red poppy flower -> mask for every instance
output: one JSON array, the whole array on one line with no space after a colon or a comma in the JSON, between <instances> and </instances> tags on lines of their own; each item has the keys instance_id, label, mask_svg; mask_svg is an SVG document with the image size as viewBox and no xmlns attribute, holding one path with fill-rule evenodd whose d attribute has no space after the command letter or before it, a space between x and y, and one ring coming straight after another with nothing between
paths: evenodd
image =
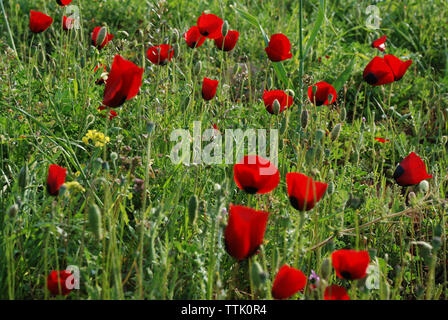
<instances>
[{"instance_id":1,"label":"red poppy flower","mask_svg":"<svg viewBox=\"0 0 448 320\"><path fill-rule=\"evenodd\" d=\"M71 18L67 18L66 16L63 16L63 30L68 31L74 28L75 19Z\"/></svg>"},{"instance_id":2,"label":"red poppy flower","mask_svg":"<svg viewBox=\"0 0 448 320\"><path fill-rule=\"evenodd\" d=\"M397 167L394 173L393 177L400 186L404 186L415 185L426 179L432 178L432 175L428 174L426 168L424 161L417 155L413 152L403 159Z\"/></svg>"},{"instance_id":3,"label":"red poppy flower","mask_svg":"<svg viewBox=\"0 0 448 320\"><path fill-rule=\"evenodd\" d=\"M34 33L39 33L44 31L52 24L53 20L51 17L43 13L31 10L30 13L30 19L29 24L30 30Z\"/></svg>"},{"instance_id":4,"label":"red poppy flower","mask_svg":"<svg viewBox=\"0 0 448 320\"><path fill-rule=\"evenodd\" d=\"M274 62L277 62L292 58L291 46L289 39L283 34L279 33L280 34L275 34L271 36L268 46L265 50L270 60Z\"/></svg>"},{"instance_id":5,"label":"red poppy flower","mask_svg":"<svg viewBox=\"0 0 448 320\"><path fill-rule=\"evenodd\" d=\"M109 112L109 119L111 120L117 116L118 115L115 111L111 109ZM99 106L98 109L100 112L106 109L106 107L104 106ZM102 114L103 115L101 115L104 119L106 116Z\"/></svg>"},{"instance_id":6,"label":"red poppy flower","mask_svg":"<svg viewBox=\"0 0 448 320\"><path fill-rule=\"evenodd\" d=\"M280 108L279 112L283 112L286 109L291 106L293 102L293 98L287 95L284 91L280 90L274 90L270 91L264 90L263 96L263 100L266 107L266 109L269 113L274 114L273 105L274 101L277 100L280 104Z\"/></svg>"},{"instance_id":7,"label":"red poppy flower","mask_svg":"<svg viewBox=\"0 0 448 320\"><path fill-rule=\"evenodd\" d=\"M409 67L412 63L412 60L403 61L393 55L386 55L385 54L384 59L391 69L393 73L395 81L397 81L401 79L404 75Z\"/></svg>"},{"instance_id":8,"label":"red poppy flower","mask_svg":"<svg viewBox=\"0 0 448 320\"><path fill-rule=\"evenodd\" d=\"M201 46L205 41L206 37L201 35L197 26L192 26L183 36L189 48L197 48Z\"/></svg>"},{"instance_id":9,"label":"red poppy flower","mask_svg":"<svg viewBox=\"0 0 448 320\"><path fill-rule=\"evenodd\" d=\"M334 87L331 85L323 81L321 81L315 84L314 84L308 88L308 96L311 102L316 104L318 106L331 104L335 102L337 98L337 93ZM313 87L315 87L315 93L313 93ZM331 103L329 100L331 94Z\"/></svg>"},{"instance_id":10,"label":"red poppy flower","mask_svg":"<svg viewBox=\"0 0 448 320\"><path fill-rule=\"evenodd\" d=\"M375 137L375 140L382 143L388 142L391 140L382 138L379 137Z\"/></svg>"},{"instance_id":11,"label":"red poppy flower","mask_svg":"<svg viewBox=\"0 0 448 320\"><path fill-rule=\"evenodd\" d=\"M106 82L103 98L103 105L114 108L122 105L125 101L129 100L138 94L139 91L142 84L143 68L140 68L133 63L123 58L119 55L116 55L114 60Z\"/></svg>"},{"instance_id":12,"label":"red poppy flower","mask_svg":"<svg viewBox=\"0 0 448 320\"><path fill-rule=\"evenodd\" d=\"M247 155L238 163L234 165L234 179L239 189L243 190L249 194L253 194L257 193L261 194L268 193L275 189L279 183L280 178L278 169L269 161L259 156L253 155Z\"/></svg>"},{"instance_id":13,"label":"red poppy flower","mask_svg":"<svg viewBox=\"0 0 448 320\"><path fill-rule=\"evenodd\" d=\"M64 270L62 271L58 271L54 270L48 275L47 280L47 287L53 296L60 294L65 296L69 294L72 290L67 287L67 280L71 275L72 274Z\"/></svg>"},{"instance_id":14,"label":"red poppy flower","mask_svg":"<svg viewBox=\"0 0 448 320\"><path fill-rule=\"evenodd\" d=\"M210 79L204 77L202 87L202 96L204 100L208 101L214 98L214 97L216 93L219 82L218 80L214 80Z\"/></svg>"},{"instance_id":15,"label":"red poppy flower","mask_svg":"<svg viewBox=\"0 0 448 320\"><path fill-rule=\"evenodd\" d=\"M371 60L364 70L363 75L364 80L369 84L373 86L377 86L386 84L394 82L395 78L393 73L390 67L387 62L382 58L377 56Z\"/></svg>"},{"instance_id":16,"label":"red poppy flower","mask_svg":"<svg viewBox=\"0 0 448 320\"><path fill-rule=\"evenodd\" d=\"M328 184L320 182L315 182L312 178L300 173L287 173L286 177L288 193L291 205L297 210L301 211L306 210L306 211L311 210L322 197L327 189Z\"/></svg>"},{"instance_id":17,"label":"red poppy flower","mask_svg":"<svg viewBox=\"0 0 448 320\"><path fill-rule=\"evenodd\" d=\"M54 164L50 164L47 179L47 190L49 194L53 196L57 196L59 194L59 190L60 188L65 182L66 175L67 169Z\"/></svg>"},{"instance_id":18,"label":"red poppy flower","mask_svg":"<svg viewBox=\"0 0 448 320\"><path fill-rule=\"evenodd\" d=\"M373 41L372 46L374 48L376 48L383 52L385 49L385 44L387 37L388 36L384 35L378 39Z\"/></svg>"},{"instance_id":19,"label":"red poppy flower","mask_svg":"<svg viewBox=\"0 0 448 320\"><path fill-rule=\"evenodd\" d=\"M71 0L56 0L56 1L60 6L64 6L69 4L73 1Z\"/></svg>"},{"instance_id":20,"label":"red poppy flower","mask_svg":"<svg viewBox=\"0 0 448 320\"><path fill-rule=\"evenodd\" d=\"M213 14L206 14L203 12L201 16L197 19L197 25L201 34L202 35L210 39L215 39L221 36L222 34L222 30L223 20L217 16Z\"/></svg>"},{"instance_id":21,"label":"red poppy flower","mask_svg":"<svg viewBox=\"0 0 448 320\"><path fill-rule=\"evenodd\" d=\"M335 285L333 285L326 288L324 294L324 300L350 300L350 298L345 288L341 286Z\"/></svg>"},{"instance_id":22,"label":"red poppy flower","mask_svg":"<svg viewBox=\"0 0 448 320\"><path fill-rule=\"evenodd\" d=\"M275 278L272 289L272 296L276 299L288 299L299 291L303 290L306 285L307 281L307 277L303 273L303 272L287 265L283 265L278 272Z\"/></svg>"},{"instance_id":23,"label":"red poppy flower","mask_svg":"<svg viewBox=\"0 0 448 320\"><path fill-rule=\"evenodd\" d=\"M242 260L253 256L257 251L263 241L265 231L269 213L262 211L257 211L248 207L233 205L231 203L229 210L229 217L227 226L224 234L225 238L226 252L237 260Z\"/></svg>"},{"instance_id":24,"label":"red poppy flower","mask_svg":"<svg viewBox=\"0 0 448 320\"><path fill-rule=\"evenodd\" d=\"M108 34L106 28L104 27L95 27L92 33L92 45L96 47L100 50L110 42L114 37L112 34Z\"/></svg>"},{"instance_id":25,"label":"red poppy flower","mask_svg":"<svg viewBox=\"0 0 448 320\"><path fill-rule=\"evenodd\" d=\"M224 51L232 51L235 46L239 37L239 32L237 31L228 31L226 37L223 37L222 34L217 38L214 41L217 48Z\"/></svg>"},{"instance_id":26,"label":"red poppy flower","mask_svg":"<svg viewBox=\"0 0 448 320\"><path fill-rule=\"evenodd\" d=\"M154 64L159 65L166 65L172 58L174 54L174 52L173 47L167 44L164 44L160 45L154 46L148 49L147 54L148 59Z\"/></svg>"},{"instance_id":27,"label":"red poppy flower","mask_svg":"<svg viewBox=\"0 0 448 320\"><path fill-rule=\"evenodd\" d=\"M370 259L368 251L359 251L348 249L343 249L332 252L332 263L338 277L348 280L352 280L361 279L365 277L367 273L367 269L369 264Z\"/></svg>"}]
</instances>

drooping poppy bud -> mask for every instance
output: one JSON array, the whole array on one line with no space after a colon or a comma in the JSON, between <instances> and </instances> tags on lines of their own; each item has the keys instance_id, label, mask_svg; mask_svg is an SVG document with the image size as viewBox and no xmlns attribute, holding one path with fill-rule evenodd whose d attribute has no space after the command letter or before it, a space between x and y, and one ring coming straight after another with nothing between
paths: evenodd
<instances>
[{"instance_id":1,"label":"drooping poppy bud","mask_svg":"<svg viewBox=\"0 0 448 320\"><path fill-rule=\"evenodd\" d=\"M142 78L144 70L140 68L130 61L123 59L120 55L116 55L114 60L106 82L103 98L103 105L113 108L122 105L125 101L129 100L137 95L140 89L142 82Z\"/></svg>"},{"instance_id":2,"label":"drooping poppy bud","mask_svg":"<svg viewBox=\"0 0 448 320\"><path fill-rule=\"evenodd\" d=\"M303 290L307 282L307 278L302 271L294 268L287 265L283 265L279 270L275 278L272 289L272 296L276 299L287 299L289 298L298 292Z\"/></svg>"},{"instance_id":3,"label":"drooping poppy bud","mask_svg":"<svg viewBox=\"0 0 448 320\"><path fill-rule=\"evenodd\" d=\"M269 161L259 156L253 155L247 155L238 163L234 165L234 179L239 189L243 190L249 194L253 194L257 193L262 194L270 192L278 186L280 178L278 169Z\"/></svg>"},{"instance_id":4,"label":"drooping poppy bud","mask_svg":"<svg viewBox=\"0 0 448 320\"><path fill-rule=\"evenodd\" d=\"M106 27L95 27L92 33L92 45L96 47L100 50L110 42L114 37L112 34L108 34L107 29Z\"/></svg>"},{"instance_id":5,"label":"drooping poppy bud","mask_svg":"<svg viewBox=\"0 0 448 320\"><path fill-rule=\"evenodd\" d=\"M73 1L71 0L56 0L56 1L59 5L60 6L65 6L71 3Z\"/></svg>"},{"instance_id":6,"label":"drooping poppy bud","mask_svg":"<svg viewBox=\"0 0 448 320\"><path fill-rule=\"evenodd\" d=\"M323 196L329 184L314 181L312 178L300 173L287 173L286 177L288 193L291 205L297 210L303 211L307 211L312 209L316 204Z\"/></svg>"},{"instance_id":7,"label":"drooping poppy bud","mask_svg":"<svg viewBox=\"0 0 448 320\"><path fill-rule=\"evenodd\" d=\"M204 100L208 101L214 98L214 97L216 93L219 82L218 80L214 80L210 79L204 77L202 87L202 96Z\"/></svg>"},{"instance_id":8,"label":"drooping poppy bud","mask_svg":"<svg viewBox=\"0 0 448 320\"><path fill-rule=\"evenodd\" d=\"M194 48L199 48L203 44L206 39L206 37L201 35L197 26L192 26L183 36L188 46L189 47L193 49Z\"/></svg>"},{"instance_id":9,"label":"drooping poppy bud","mask_svg":"<svg viewBox=\"0 0 448 320\"><path fill-rule=\"evenodd\" d=\"M204 36L210 39L215 39L221 36L222 34L222 30L223 20L217 16L213 14L206 14L203 12L201 16L197 19L197 25L202 36Z\"/></svg>"},{"instance_id":10,"label":"drooping poppy bud","mask_svg":"<svg viewBox=\"0 0 448 320\"><path fill-rule=\"evenodd\" d=\"M369 84L373 86L377 86L386 84L394 82L395 78L393 73L390 67L383 58L377 56L371 60L364 70L363 75L364 80Z\"/></svg>"},{"instance_id":11,"label":"drooping poppy bud","mask_svg":"<svg viewBox=\"0 0 448 320\"><path fill-rule=\"evenodd\" d=\"M53 164L48 167L50 168L49 169L47 179L47 190L50 195L54 196L58 196L60 187L65 183L65 181L67 169L54 164Z\"/></svg>"},{"instance_id":12,"label":"drooping poppy bud","mask_svg":"<svg viewBox=\"0 0 448 320\"><path fill-rule=\"evenodd\" d=\"M397 167L394 173L393 177L400 186L404 186L415 185L426 179L432 178L432 175L428 174L426 168L424 161L416 154L412 151L407 157L403 159Z\"/></svg>"},{"instance_id":13,"label":"drooping poppy bud","mask_svg":"<svg viewBox=\"0 0 448 320\"><path fill-rule=\"evenodd\" d=\"M345 288L337 285L331 285L325 289L324 296L324 300L350 300L350 298Z\"/></svg>"},{"instance_id":14,"label":"drooping poppy bud","mask_svg":"<svg viewBox=\"0 0 448 320\"><path fill-rule=\"evenodd\" d=\"M228 223L224 232L226 249L229 255L238 260L242 260L253 256L257 251L263 241L269 213L262 211L257 211L251 208L231 204L229 210L229 216Z\"/></svg>"},{"instance_id":15,"label":"drooping poppy bud","mask_svg":"<svg viewBox=\"0 0 448 320\"><path fill-rule=\"evenodd\" d=\"M58 271L54 270L48 275L47 280L47 287L51 294L55 296L58 295L62 295L67 296L72 290L67 287L67 280L72 274L66 271L67 270Z\"/></svg>"},{"instance_id":16,"label":"drooping poppy bud","mask_svg":"<svg viewBox=\"0 0 448 320\"><path fill-rule=\"evenodd\" d=\"M30 19L29 24L30 30L34 33L39 33L44 31L52 24L53 20L51 17L43 13L31 10L30 13Z\"/></svg>"},{"instance_id":17,"label":"drooping poppy bud","mask_svg":"<svg viewBox=\"0 0 448 320\"><path fill-rule=\"evenodd\" d=\"M167 44L164 44L155 46L149 48L147 52L147 57L153 64L160 65L166 65L172 58L174 53L173 48L173 47Z\"/></svg>"},{"instance_id":18,"label":"drooping poppy bud","mask_svg":"<svg viewBox=\"0 0 448 320\"><path fill-rule=\"evenodd\" d=\"M324 81L321 81L315 84L314 84L308 88L308 96L311 102L317 106L333 104L337 98L337 93L334 87Z\"/></svg>"},{"instance_id":19,"label":"drooping poppy bud","mask_svg":"<svg viewBox=\"0 0 448 320\"><path fill-rule=\"evenodd\" d=\"M68 31L74 28L75 23L75 19L71 18L67 18L66 16L63 16L63 29L64 31Z\"/></svg>"},{"instance_id":20,"label":"drooping poppy bud","mask_svg":"<svg viewBox=\"0 0 448 320\"><path fill-rule=\"evenodd\" d=\"M273 105L274 101L277 100L280 104L280 108L279 112L283 112L283 111L291 106L293 102L293 98L292 97L287 95L284 91L280 90L274 90L270 91L264 90L263 96L263 100L266 107L266 109L269 113L274 114Z\"/></svg>"},{"instance_id":21,"label":"drooping poppy bud","mask_svg":"<svg viewBox=\"0 0 448 320\"><path fill-rule=\"evenodd\" d=\"M384 59L391 69L393 73L395 81L397 81L401 79L404 75L409 67L412 63L412 60L403 61L393 55L386 55L385 54Z\"/></svg>"},{"instance_id":22,"label":"drooping poppy bud","mask_svg":"<svg viewBox=\"0 0 448 320\"><path fill-rule=\"evenodd\" d=\"M275 34L271 36L268 46L265 50L270 60L274 62L277 62L292 58L292 53L290 52L291 48L291 44L288 38L284 34L278 33L280 34Z\"/></svg>"},{"instance_id":23,"label":"drooping poppy bud","mask_svg":"<svg viewBox=\"0 0 448 320\"><path fill-rule=\"evenodd\" d=\"M385 43L387 39L387 37L388 36L384 35L378 39L374 40L372 43L372 47L375 48L376 48L382 52L385 50Z\"/></svg>"},{"instance_id":24,"label":"drooping poppy bud","mask_svg":"<svg viewBox=\"0 0 448 320\"><path fill-rule=\"evenodd\" d=\"M216 47L221 50L226 51L232 51L235 46L237 42L239 36L239 32L230 30L224 38L222 35L214 40Z\"/></svg>"},{"instance_id":25,"label":"drooping poppy bud","mask_svg":"<svg viewBox=\"0 0 448 320\"><path fill-rule=\"evenodd\" d=\"M359 251L348 249L340 249L332 253L332 263L338 277L343 279L350 280L363 279L367 274L367 270L369 263L370 259L368 251Z\"/></svg>"}]
</instances>

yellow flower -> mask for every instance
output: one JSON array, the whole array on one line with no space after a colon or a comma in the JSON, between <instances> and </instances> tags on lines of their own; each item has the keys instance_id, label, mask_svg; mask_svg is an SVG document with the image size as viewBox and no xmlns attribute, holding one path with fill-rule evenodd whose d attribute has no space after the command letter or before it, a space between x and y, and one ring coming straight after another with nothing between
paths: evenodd
<instances>
[{"instance_id":1,"label":"yellow flower","mask_svg":"<svg viewBox=\"0 0 448 320\"><path fill-rule=\"evenodd\" d=\"M66 182L65 184L68 191L71 192L75 193L80 192L85 192L85 190L82 186L81 184L76 181L72 181L70 182Z\"/></svg>"},{"instance_id":2,"label":"yellow flower","mask_svg":"<svg viewBox=\"0 0 448 320\"><path fill-rule=\"evenodd\" d=\"M110 138L103 133L96 130L89 130L86 134L82 139L82 141L86 144L91 144L97 147L102 147L106 144L110 142Z\"/></svg>"}]
</instances>

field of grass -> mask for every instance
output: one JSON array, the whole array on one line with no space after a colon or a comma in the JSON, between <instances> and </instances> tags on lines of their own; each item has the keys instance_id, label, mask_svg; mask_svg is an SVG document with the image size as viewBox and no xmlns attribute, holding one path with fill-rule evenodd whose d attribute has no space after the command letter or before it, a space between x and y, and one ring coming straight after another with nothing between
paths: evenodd
<instances>
[{"instance_id":1,"label":"field of grass","mask_svg":"<svg viewBox=\"0 0 448 320\"><path fill-rule=\"evenodd\" d=\"M0 299L272 299L271 288L280 266L287 264L302 271L308 277L314 270L321 279L316 290L309 284L292 299L322 299L326 284L344 285L351 299L379 300L447 299L448 289L446 229L448 174L448 6L446 1L271 0L241 1L211 0L73 0L71 4L79 8L80 30L62 31L62 20L67 8L58 6L55 0L0 0L3 5L0 35ZM169 157L176 142L169 141L174 129L187 129L192 136L194 121L201 121L202 132L215 124L223 134L226 129L279 129L278 168L281 182L271 193L249 195L235 185L233 164L174 164ZM239 262L227 253L224 238L230 204L241 205L270 213L260 253ZM103 100L104 85L95 85L102 72L93 69L101 63L109 68L117 53L145 70L139 94L114 110L119 115L111 120L97 110ZM227 53L217 49L212 39L195 49L188 48L182 36L204 11L218 15L240 34L235 48ZM387 85L371 86L363 80L363 70L372 58L384 55L370 44L382 35L387 35L386 53L413 62L402 79ZM311 211L299 212L290 205L285 177L288 172L299 172L329 184L324 196ZM370 264L368 277L354 281L343 280L325 266L333 251L343 248L369 251ZM401 187L392 179L396 166L413 151L423 159L430 174L429 185ZM68 295L53 297L45 285L51 270L64 270L70 265L79 267L80 287ZM273 33L284 33L292 43L292 58L275 64L267 58L264 32L268 40ZM276 116L267 112L262 99L263 90L290 89L295 98L292 106ZM337 87L338 99L331 105L314 106L307 97L308 86L323 80ZM47 192L46 181L50 163L67 168L66 184L57 198ZM150 45L176 44L175 57L164 66L152 64L145 55ZM45 32L34 34L29 28L30 10L44 12L55 20ZM114 37L101 51L91 45L92 29L104 25ZM201 97L202 78L220 80L215 98L206 103ZM366 27L368 5L376 5L380 19L379 30ZM82 138L92 129L111 139L98 147ZM102 213L94 231L88 214L95 203ZM376 137L391 140L384 143L376 141Z\"/></svg>"}]
</instances>

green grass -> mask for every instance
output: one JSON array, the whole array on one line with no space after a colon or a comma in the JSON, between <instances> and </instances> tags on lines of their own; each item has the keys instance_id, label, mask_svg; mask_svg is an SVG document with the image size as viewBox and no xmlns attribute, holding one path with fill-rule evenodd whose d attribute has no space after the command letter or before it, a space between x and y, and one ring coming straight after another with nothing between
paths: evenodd
<instances>
[{"instance_id":1,"label":"green grass","mask_svg":"<svg viewBox=\"0 0 448 320\"><path fill-rule=\"evenodd\" d=\"M352 299L447 299L446 208L447 186L448 87L447 11L445 1L304 1L300 20L300 1L211 1L189 0L143 1L139 0L73 1L80 8L81 29L70 33L62 32L63 9L53 1L3 0L14 45L3 17L0 29L0 299L51 299L45 285L48 272L76 264L81 270L80 290L74 290L66 299L271 299L270 289L278 268L286 262L309 275L312 269L319 273L322 263L335 249L350 248L369 250L372 262L380 267L379 289L367 289L363 282L343 282L332 272L327 282L345 285ZM174 165L168 157L175 143L168 141L172 130L182 128L192 130L194 121L201 121L203 130L216 123L220 129L279 128L279 186L267 195L250 196L238 189L233 179L233 165ZM172 42L175 28L182 35L205 9L228 21L231 30L238 30L241 35L234 50L223 54L209 40L193 51L179 38L179 55L164 67L154 66L145 57L149 45ZM223 233L230 202L271 212L261 254L239 264L225 252ZM110 121L100 116L96 108L101 104L104 87L95 85L94 67L100 62L110 66L116 53L145 69L140 93L117 110L118 117ZM371 41L386 33L388 37L386 53L411 58L414 62L402 80L391 85L371 87L362 80L362 70L378 52L370 47ZM328 192L315 208L302 216L289 205L285 176L289 172L301 172L331 184L335 192ZM432 176L428 194L398 186L391 177L397 164L413 150L424 159ZM47 195L45 183L49 163L68 168L67 181L78 181L86 190L55 198ZM293 58L277 65L266 59L263 29L267 36L282 32L291 39ZM266 112L262 99L263 89L293 89L295 96L293 107L276 117ZM314 107L310 104L305 90L318 80L333 83L338 89L338 100L331 106ZM28 28L30 9L48 13L55 21L43 34L33 35ZM115 37L100 53L90 45L90 34L95 26L106 25ZM89 204L96 203L102 211L103 239L95 238L87 223ZM202 101L200 90L203 76L221 80L216 98L207 104ZM88 131L96 129L111 138L106 147L94 147L81 141ZM366 6L373 4L380 8L381 30L366 29ZM258 287L250 283L250 266L258 260L268 278ZM419 241L432 244L436 228L441 228L442 240L440 249L427 252ZM199 198L198 218L193 222L187 211L191 196ZM317 130L331 131L337 123L343 126L336 142ZM322 292L295 295L301 299L322 299ZM310 113L306 130L301 127L301 112L306 109ZM27 165L26 183L19 185L19 171ZM8 209L16 203L20 208L15 216L8 215ZM135 188L134 178L144 179L143 190ZM411 190L418 196L414 203L405 201ZM392 140L384 145L374 141L375 136ZM198 60L203 64L199 75L193 72Z\"/></svg>"}]
</instances>

